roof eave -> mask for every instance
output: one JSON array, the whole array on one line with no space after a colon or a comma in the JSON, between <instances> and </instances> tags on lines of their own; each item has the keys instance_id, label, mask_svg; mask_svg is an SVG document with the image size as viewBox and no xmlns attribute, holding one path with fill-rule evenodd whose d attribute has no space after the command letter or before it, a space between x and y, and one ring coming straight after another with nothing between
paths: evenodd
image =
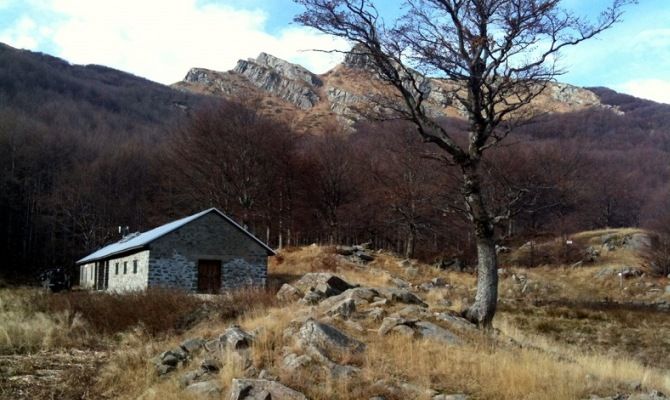
<instances>
[{"instance_id":1,"label":"roof eave","mask_svg":"<svg viewBox=\"0 0 670 400\"><path fill-rule=\"evenodd\" d=\"M86 264L103 260L110 259L118 255L128 253L134 253L140 250L147 249L149 244L143 244L145 245L140 245L124 249L124 250L108 254L104 256L87 259L89 257L85 257L75 262L75 264L78 265Z\"/></svg>"}]
</instances>

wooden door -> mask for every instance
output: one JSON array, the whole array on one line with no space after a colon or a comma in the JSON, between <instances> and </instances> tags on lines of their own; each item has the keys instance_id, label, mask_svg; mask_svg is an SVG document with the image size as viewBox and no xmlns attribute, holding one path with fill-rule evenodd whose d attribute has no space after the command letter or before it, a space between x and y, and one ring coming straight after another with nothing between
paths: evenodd
<instances>
[{"instance_id":1,"label":"wooden door","mask_svg":"<svg viewBox=\"0 0 670 400\"><path fill-rule=\"evenodd\" d=\"M221 260L198 260L198 293L209 293L214 294L219 292L221 285Z\"/></svg>"}]
</instances>

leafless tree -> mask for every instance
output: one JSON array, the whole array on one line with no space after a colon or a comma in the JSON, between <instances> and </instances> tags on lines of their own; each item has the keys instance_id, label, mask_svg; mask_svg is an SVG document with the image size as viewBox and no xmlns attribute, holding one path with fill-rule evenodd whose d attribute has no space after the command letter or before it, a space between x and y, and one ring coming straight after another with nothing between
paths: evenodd
<instances>
[{"instance_id":1,"label":"leafless tree","mask_svg":"<svg viewBox=\"0 0 670 400\"><path fill-rule=\"evenodd\" d=\"M505 217L492 214L482 195L480 166L484 152L504 139L519 121L524 119L529 105L561 71L555 63L560 50L592 38L621 19L622 8L630 0L614 0L595 23L579 17L560 7L560 0L404 0L407 14L389 26L383 21L372 0L295 0L306 9L295 21L325 33L347 39L357 45L352 51L367 58L379 77L393 89L395 103L386 103L401 117L412 121L425 141L435 144L442 150L444 163L458 167L462 174L462 192L464 207L475 231L478 256L478 285L475 301L465 313L466 317L484 327L490 327L496 309L498 283L494 233L494 226ZM420 72L448 79L452 97L461 104L467 115L470 124L467 144L460 144L423 106L433 86Z\"/></svg>"}]
</instances>

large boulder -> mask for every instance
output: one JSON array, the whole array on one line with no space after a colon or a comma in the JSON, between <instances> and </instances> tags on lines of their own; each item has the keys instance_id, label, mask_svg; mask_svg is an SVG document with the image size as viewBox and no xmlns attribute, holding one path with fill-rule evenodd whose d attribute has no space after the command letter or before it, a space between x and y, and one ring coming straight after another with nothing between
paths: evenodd
<instances>
[{"instance_id":1,"label":"large boulder","mask_svg":"<svg viewBox=\"0 0 670 400\"><path fill-rule=\"evenodd\" d=\"M210 380L212 381L208 381L193 383L186 387L185 391L202 396L214 398L219 398L222 390L214 380Z\"/></svg>"},{"instance_id":2,"label":"large boulder","mask_svg":"<svg viewBox=\"0 0 670 400\"><path fill-rule=\"evenodd\" d=\"M307 397L301 393L279 383L271 380L255 379L233 379L231 389L230 400L307 400Z\"/></svg>"},{"instance_id":3,"label":"large boulder","mask_svg":"<svg viewBox=\"0 0 670 400\"><path fill-rule=\"evenodd\" d=\"M413 325L416 332L417 331L421 336L423 338L436 341L451 345L460 343L460 339L451 332L437 325L430 322L424 321L420 321Z\"/></svg>"},{"instance_id":4,"label":"large boulder","mask_svg":"<svg viewBox=\"0 0 670 400\"><path fill-rule=\"evenodd\" d=\"M332 358L337 355L345 353L360 352L365 349L365 345L361 342L346 335L337 329L329 325L316 321L312 319L308 319L302 326L298 334L298 340L300 345L305 348L313 347L317 349L328 357Z\"/></svg>"},{"instance_id":5,"label":"large boulder","mask_svg":"<svg viewBox=\"0 0 670 400\"><path fill-rule=\"evenodd\" d=\"M293 286L304 293L311 291L318 290L329 296L337 295L349 289L353 288L353 286L337 276L329 273L307 273L297 281L293 283Z\"/></svg>"},{"instance_id":6,"label":"large boulder","mask_svg":"<svg viewBox=\"0 0 670 400\"><path fill-rule=\"evenodd\" d=\"M298 301L303 295L300 290L289 284L283 284L277 293L276 296L279 301L286 303Z\"/></svg>"}]
</instances>

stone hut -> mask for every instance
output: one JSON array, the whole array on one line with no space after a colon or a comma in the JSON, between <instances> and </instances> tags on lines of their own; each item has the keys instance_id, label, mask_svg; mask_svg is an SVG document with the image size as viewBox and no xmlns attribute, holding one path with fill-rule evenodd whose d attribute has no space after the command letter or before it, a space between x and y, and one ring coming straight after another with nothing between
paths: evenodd
<instances>
[{"instance_id":1,"label":"stone hut","mask_svg":"<svg viewBox=\"0 0 670 400\"><path fill-rule=\"evenodd\" d=\"M145 289L149 287L175 288L198 293L213 293L248 286L265 287L267 277L267 257L276 254L272 249L216 208L212 208L142 233L128 235L118 242L108 245L77 261L80 268L80 287L94 290L107 290L119 292Z\"/></svg>"}]
</instances>

